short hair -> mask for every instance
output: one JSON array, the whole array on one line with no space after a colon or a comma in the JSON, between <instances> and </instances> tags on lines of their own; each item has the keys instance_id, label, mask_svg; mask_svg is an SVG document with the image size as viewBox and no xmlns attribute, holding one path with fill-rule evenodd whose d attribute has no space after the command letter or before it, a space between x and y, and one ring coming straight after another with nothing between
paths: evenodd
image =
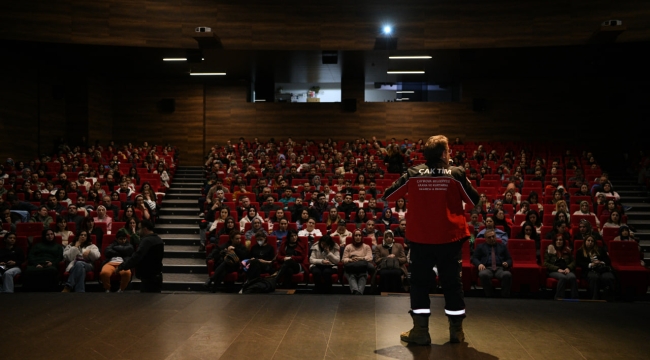
<instances>
[{"instance_id":1,"label":"short hair","mask_svg":"<svg viewBox=\"0 0 650 360\"><path fill-rule=\"evenodd\" d=\"M484 234L484 235L487 239L488 235L488 233L494 233L496 237L496 231L493 229L487 229Z\"/></svg>"},{"instance_id":2,"label":"short hair","mask_svg":"<svg viewBox=\"0 0 650 360\"><path fill-rule=\"evenodd\" d=\"M427 141L424 146L423 152L425 157L428 161L435 161L440 159L443 153L448 147L448 140L446 136L442 135L438 135L434 136L431 136Z\"/></svg>"},{"instance_id":3,"label":"short hair","mask_svg":"<svg viewBox=\"0 0 650 360\"><path fill-rule=\"evenodd\" d=\"M155 225L152 221L145 219L144 219L140 222L142 227L147 229L150 231L154 231L155 227Z\"/></svg>"}]
</instances>

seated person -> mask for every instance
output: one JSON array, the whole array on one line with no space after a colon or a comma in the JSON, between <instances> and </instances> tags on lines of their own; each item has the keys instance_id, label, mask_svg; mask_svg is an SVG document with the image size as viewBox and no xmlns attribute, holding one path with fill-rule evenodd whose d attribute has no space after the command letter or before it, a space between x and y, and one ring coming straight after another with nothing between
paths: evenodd
<instances>
[{"instance_id":1,"label":"seated person","mask_svg":"<svg viewBox=\"0 0 650 360\"><path fill-rule=\"evenodd\" d=\"M553 238L552 244L550 244L546 250L545 258L543 266L547 269L549 277L557 279L558 281L555 297L556 300L564 297L565 287L568 284L571 288L571 299L577 299L578 297L577 280L574 272L575 268L575 262L571 254L571 250L561 235Z\"/></svg>"},{"instance_id":2,"label":"seated person","mask_svg":"<svg viewBox=\"0 0 650 360\"><path fill-rule=\"evenodd\" d=\"M312 274L315 285L315 291L318 293L327 293L331 292L332 282L332 275L336 273L338 264L340 260L340 248L329 235L324 235L311 247L310 264L310 273Z\"/></svg>"},{"instance_id":3,"label":"seated person","mask_svg":"<svg viewBox=\"0 0 650 360\"><path fill-rule=\"evenodd\" d=\"M118 230L115 241L106 247L104 256L106 260L102 267L100 274L100 279L105 292L110 292L111 286L111 276L115 273L118 266L132 256L135 250L133 246L129 241L129 237L126 229L123 228ZM120 287L118 292L123 292L127 287L131 279L131 270L119 270L120 280Z\"/></svg>"},{"instance_id":4,"label":"seated person","mask_svg":"<svg viewBox=\"0 0 650 360\"><path fill-rule=\"evenodd\" d=\"M260 211L263 211L266 215L267 216L269 215L271 211L275 211L281 209L281 207L277 205L274 204L275 200L273 196L269 195L265 200L265 202L260 207Z\"/></svg>"},{"instance_id":5,"label":"seated person","mask_svg":"<svg viewBox=\"0 0 650 360\"><path fill-rule=\"evenodd\" d=\"M523 214L527 214L527 213L530 209L530 205L527 200L526 202L525 199L520 205L520 209L517 211L515 215Z\"/></svg>"},{"instance_id":6,"label":"seated person","mask_svg":"<svg viewBox=\"0 0 650 360\"><path fill-rule=\"evenodd\" d=\"M304 247L304 243L298 241L298 233L292 229L287 232L286 238L282 243L278 242L278 255L275 260L279 269L277 276L278 281L280 284L291 283L292 275L304 272L303 265L304 261L308 255L308 249Z\"/></svg>"},{"instance_id":7,"label":"seated person","mask_svg":"<svg viewBox=\"0 0 650 360\"><path fill-rule=\"evenodd\" d=\"M279 250L282 246L282 242L288 234L289 230L288 231L288 226L289 222L285 217L278 222L278 226L273 231L270 235L276 237L277 241L277 247Z\"/></svg>"},{"instance_id":8,"label":"seated person","mask_svg":"<svg viewBox=\"0 0 650 360\"><path fill-rule=\"evenodd\" d=\"M393 217L393 213L391 209L387 208L383 210L383 211L381 219L378 221L380 221L385 225L386 229L390 229L390 225L399 223L399 221L397 218Z\"/></svg>"},{"instance_id":9,"label":"seated person","mask_svg":"<svg viewBox=\"0 0 650 360\"><path fill-rule=\"evenodd\" d=\"M573 215L589 215L594 216L594 218L596 222L596 225L599 229L600 225L600 221L596 215L592 212L589 211L589 203L586 201L581 201L579 210L573 213Z\"/></svg>"},{"instance_id":10,"label":"seated person","mask_svg":"<svg viewBox=\"0 0 650 360\"><path fill-rule=\"evenodd\" d=\"M238 231L234 230L229 235L229 241L220 246L216 247L206 258L206 263L213 260L215 266L213 274L204 285L210 292L216 292L218 286L224 280L225 274L241 270L241 260L248 258L248 251L243 243L241 234Z\"/></svg>"},{"instance_id":11,"label":"seated person","mask_svg":"<svg viewBox=\"0 0 650 360\"><path fill-rule=\"evenodd\" d=\"M496 232L492 229L485 231L485 243L481 244L475 248L471 261L473 265L477 266L480 281L487 297L494 297L494 291L491 280L493 278L498 278L501 282L501 297L510 297L510 292L512 275L509 270L512 266L512 259L505 244L498 243L496 237Z\"/></svg>"},{"instance_id":12,"label":"seated person","mask_svg":"<svg viewBox=\"0 0 650 360\"><path fill-rule=\"evenodd\" d=\"M344 265L344 274L348 280L351 293L354 295L362 295L364 291L367 279L369 267L373 257L372 248L363 242L362 234L360 230L355 230L353 237L352 243L344 248L342 261Z\"/></svg>"},{"instance_id":13,"label":"seated person","mask_svg":"<svg viewBox=\"0 0 650 360\"><path fill-rule=\"evenodd\" d=\"M76 292L85 292L85 283L86 273L93 270L93 265L94 261L100 258L100 253L98 247L92 243L91 237L87 231L81 230L75 240L74 244L68 244L64 250L63 257L68 263L65 271L70 273L62 292L70 292L73 290Z\"/></svg>"},{"instance_id":14,"label":"seated person","mask_svg":"<svg viewBox=\"0 0 650 360\"><path fill-rule=\"evenodd\" d=\"M579 231L574 234L573 240L586 240L587 237L592 236L597 241L603 239L597 230L593 229L591 223L586 219L581 219L578 227Z\"/></svg>"},{"instance_id":15,"label":"seated person","mask_svg":"<svg viewBox=\"0 0 650 360\"><path fill-rule=\"evenodd\" d=\"M541 234L541 229L543 225L541 217L537 211L535 210L529 210L526 214L526 219L519 225L523 226L526 222L528 222L534 225L536 230L538 234Z\"/></svg>"},{"instance_id":16,"label":"seated person","mask_svg":"<svg viewBox=\"0 0 650 360\"><path fill-rule=\"evenodd\" d=\"M608 221L603 224L603 228L609 227L612 228L620 228L620 226L624 224L621 221L621 216L618 210L613 210L609 215ZM602 235L602 231L601 229L601 233Z\"/></svg>"},{"instance_id":17,"label":"seated person","mask_svg":"<svg viewBox=\"0 0 650 360\"><path fill-rule=\"evenodd\" d=\"M559 220L555 222L552 230L546 235L546 239L555 240L558 238L562 238L565 244L569 245L571 240L570 235L568 228L567 222Z\"/></svg>"},{"instance_id":18,"label":"seated person","mask_svg":"<svg viewBox=\"0 0 650 360\"><path fill-rule=\"evenodd\" d=\"M251 229L246 232L244 238L245 236L246 244L247 248L250 248L250 244L252 237L261 232L262 232L266 235L267 235L266 231L262 226L262 222L263 221L258 218L256 218L252 221L252 225Z\"/></svg>"},{"instance_id":19,"label":"seated person","mask_svg":"<svg viewBox=\"0 0 650 360\"><path fill-rule=\"evenodd\" d=\"M589 288L589 295L592 300L598 300L599 296L599 290L602 289L605 291L606 298L610 298L615 289L615 278L612 272L610 259L605 248L597 246L595 237L589 235L585 238L582 247L576 251L576 265L582 269L581 275L588 280Z\"/></svg>"},{"instance_id":20,"label":"seated person","mask_svg":"<svg viewBox=\"0 0 650 360\"><path fill-rule=\"evenodd\" d=\"M372 238L373 250L376 245L377 247L378 238L383 236L383 232L375 227L375 221L371 219L366 222L366 226L362 231L363 237L368 237Z\"/></svg>"},{"instance_id":21,"label":"seated person","mask_svg":"<svg viewBox=\"0 0 650 360\"><path fill-rule=\"evenodd\" d=\"M378 207L377 204L377 199L373 197L371 197L368 201L367 211L373 215L374 216L375 216L382 211L382 208Z\"/></svg>"},{"instance_id":22,"label":"seated person","mask_svg":"<svg viewBox=\"0 0 650 360\"><path fill-rule=\"evenodd\" d=\"M107 210L103 205L99 205L97 208L97 217L93 218L95 223L101 222L106 223L107 233L111 234L110 233L112 230L112 225L113 219L107 214Z\"/></svg>"},{"instance_id":23,"label":"seated person","mask_svg":"<svg viewBox=\"0 0 650 360\"><path fill-rule=\"evenodd\" d=\"M331 230L332 224L338 224L341 220L346 221L340 217L338 211L335 207L331 207L328 212L325 221L328 231L330 228Z\"/></svg>"},{"instance_id":24,"label":"seated person","mask_svg":"<svg viewBox=\"0 0 650 360\"><path fill-rule=\"evenodd\" d=\"M316 222L317 221L313 218L309 218L302 230L301 229L298 233L299 236L314 237L319 236L323 236L323 235L320 230L315 228Z\"/></svg>"},{"instance_id":25,"label":"seated person","mask_svg":"<svg viewBox=\"0 0 650 360\"><path fill-rule=\"evenodd\" d=\"M0 293L14 293L14 280L15 276L21 273L21 266L26 258L21 247L15 246L16 240L16 234L13 232L9 232L4 235L3 241L5 245L4 248L0 249Z\"/></svg>"},{"instance_id":26,"label":"seated person","mask_svg":"<svg viewBox=\"0 0 650 360\"><path fill-rule=\"evenodd\" d=\"M339 205L337 209L340 212L344 212L346 217L346 221L350 221L350 214L353 212L358 212L358 208L356 204L352 202L352 194L345 194L344 197L343 204Z\"/></svg>"},{"instance_id":27,"label":"seated person","mask_svg":"<svg viewBox=\"0 0 650 360\"><path fill-rule=\"evenodd\" d=\"M40 290L51 291L57 288L59 284L59 273L58 269L59 263L63 261L63 247L56 242L54 232L50 229L44 229L42 235L42 241L32 246L28 256L28 262L23 283L24 288L32 290Z\"/></svg>"},{"instance_id":28,"label":"seated person","mask_svg":"<svg viewBox=\"0 0 650 360\"><path fill-rule=\"evenodd\" d=\"M560 200L555 203L555 209L552 213L552 215L557 215L560 213L565 213L567 217L567 222L571 221L570 220L570 217L568 213L568 209L567 204L564 200Z\"/></svg>"},{"instance_id":29,"label":"seated person","mask_svg":"<svg viewBox=\"0 0 650 360\"><path fill-rule=\"evenodd\" d=\"M261 273L272 273L272 264L276 254L276 249L272 246L267 243L267 233L261 229L255 233L255 241L250 248L249 255L251 260L259 260Z\"/></svg>"},{"instance_id":30,"label":"seated person","mask_svg":"<svg viewBox=\"0 0 650 360\"><path fill-rule=\"evenodd\" d=\"M537 253L538 257L541 244L540 233L539 235L535 229L534 224L525 221L520 233L518 234L516 238L519 239L531 240L535 241Z\"/></svg>"},{"instance_id":31,"label":"seated person","mask_svg":"<svg viewBox=\"0 0 650 360\"><path fill-rule=\"evenodd\" d=\"M253 220L256 219L260 220L260 223L264 221L261 216L259 216L255 207L251 206L252 207L248 208L246 214L241 218L240 223L240 232L245 233L246 223L253 223ZM246 238L249 239L251 238Z\"/></svg>"},{"instance_id":32,"label":"seated person","mask_svg":"<svg viewBox=\"0 0 650 360\"><path fill-rule=\"evenodd\" d=\"M48 215L48 208L45 206L40 206L38 211L30 220L30 222L39 222L43 223L43 227L48 229L50 225L53 221L52 217Z\"/></svg>"},{"instance_id":33,"label":"seated person","mask_svg":"<svg viewBox=\"0 0 650 360\"><path fill-rule=\"evenodd\" d=\"M403 279L407 279L408 273L406 268L407 258L404 248L401 244L394 241L394 235L391 230L387 230L384 234L382 245L375 248L374 255L375 262L380 279L379 288L380 292L399 292L403 291Z\"/></svg>"},{"instance_id":34,"label":"seated person","mask_svg":"<svg viewBox=\"0 0 650 360\"><path fill-rule=\"evenodd\" d=\"M599 194L603 194L607 197L614 197L615 200L618 201L620 200L620 195L612 189L612 187L611 183L607 182L602 187L602 191L597 192L596 195L598 198Z\"/></svg>"},{"instance_id":35,"label":"seated person","mask_svg":"<svg viewBox=\"0 0 650 360\"><path fill-rule=\"evenodd\" d=\"M344 248L346 244L346 238L348 237L352 237L353 234L346 228L346 224L345 220L340 220L337 227L336 231L335 231L329 234L335 241L338 239L339 244L341 248Z\"/></svg>"},{"instance_id":36,"label":"seated person","mask_svg":"<svg viewBox=\"0 0 650 360\"><path fill-rule=\"evenodd\" d=\"M486 227L478 233L477 238L484 238L487 230L494 230L495 232L496 237L501 240L503 244L506 244L508 240L509 236L503 231L495 227L495 223L493 218L491 217L487 217L484 222Z\"/></svg>"},{"instance_id":37,"label":"seated person","mask_svg":"<svg viewBox=\"0 0 650 360\"><path fill-rule=\"evenodd\" d=\"M399 219L399 220L403 220L404 219L407 212L406 204L406 200L405 198L401 198L396 201L395 206L396 207L391 208L391 209L393 213L398 213Z\"/></svg>"}]
</instances>

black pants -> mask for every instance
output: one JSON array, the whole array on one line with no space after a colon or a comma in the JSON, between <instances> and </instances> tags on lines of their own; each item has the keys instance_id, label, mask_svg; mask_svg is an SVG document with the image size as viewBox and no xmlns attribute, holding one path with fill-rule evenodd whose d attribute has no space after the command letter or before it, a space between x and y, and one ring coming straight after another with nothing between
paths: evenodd
<instances>
[{"instance_id":1,"label":"black pants","mask_svg":"<svg viewBox=\"0 0 650 360\"><path fill-rule=\"evenodd\" d=\"M292 282L292 276L300 272L301 268L300 264L292 260L284 261L278 273L277 277L277 281L284 284Z\"/></svg>"},{"instance_id":2,"label":"black pants","mask_svg":"<svg viewBox=\"0 0 650 360\"><path fill-rule=\"evenodd\" d=\"M160 293L162 290L163 278L162 273L151 277L145 277L141 278L140 293Z\"/></svg>"},{"instance_id":3,"label":"black pants","mask_svg":"<svg viewBox=\"0 0 650 360\"><path fill-rule=\"evenodd\" d=\"M237 271L239 268L239 263L235 264L231 264L225 261L221 261L221 263L217 265L211 278L212 282L218 285L222 282L226 274Z\"/></svg>"},{"instance_id":4,"label":"black pants","mask_svg":"<svg viewBox=\"0 0 650 360\"><path fill-rule=\"evenodd\" d=\"M401 276L403 275L403 271L400 269L381 269L378 273L380 277L379 286L380 292L398 292L402 291L402 281Z\"/></svg>"},{"instance_id":5,"label":"black pants","mask_svg":"<svg viewBox=\"0 0 650 360\"><path fill-rule=\"evenodd\" d=\"M462 264L462 241L443 244L424 244L411 242L411 286L410 290L411 308L415 314L430 314L430 302L428 290L433 266L437 265L439 276L445 299L445 312L447 316L465 317L465 306L461 280Z\"/></svg>"},{"instance_id":6,"label":"black pants","mask_svg":"<svg viewBox=\"0 0 650 360\"><path fill-rule=\"evenodd\" d=\"M332 285L332 276L335 272L337 270L330 265L315 265L309 269L312 274L315 286L317 292L330 292Z\"/></svg>"}]
</instances>

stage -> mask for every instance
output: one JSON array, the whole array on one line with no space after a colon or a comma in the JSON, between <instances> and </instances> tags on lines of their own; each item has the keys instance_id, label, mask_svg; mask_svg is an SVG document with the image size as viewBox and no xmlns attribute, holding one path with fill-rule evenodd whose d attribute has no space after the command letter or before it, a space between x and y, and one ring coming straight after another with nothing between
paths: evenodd
<instances>
[{"instance_id":1,"label":"stage","mask_svg":"<svg viewBox=\"0 0 650 360\"><path fill-rule=\"evenodd\" d=\"M250 295L190 293L143 294L134 293L87 293L83 294L35 293L0 294L2 341L0 352L2 359L237 359L488 359L646 359L650 353L650 308L648 303L570 302L566 301L466 298L468 317L465 322L466 344L449 344L446 318L442 312L443 298L432 296L431 336L433 344L429 347L404 347L399 340L399 333L411 328L408 296L296 295Z\"/></svg>"}]
</instances>

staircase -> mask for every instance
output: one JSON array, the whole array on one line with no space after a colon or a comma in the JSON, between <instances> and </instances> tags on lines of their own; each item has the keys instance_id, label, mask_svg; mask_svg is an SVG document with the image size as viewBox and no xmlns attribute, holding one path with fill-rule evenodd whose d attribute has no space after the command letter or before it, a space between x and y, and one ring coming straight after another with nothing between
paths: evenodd
<instances>
[{"instance_id":1,"label":"staircase","mask_svg":"<svg viewBox=\"0 0 650 360\"><path fill-rule=\"evenodd\" d=\"M202 285L207 279L207 267L205 263L205 252L197 252L200 244L199 225L199 209L197 200L200 196L205 179L202 167L190 167L186 166L177 168L173 181L163 201L156 226L156 232L163 240L165 244L165 250L163 264L163 291L202 291Z\"/></svg>"},{"instance_id":2,"label":"staircase","mask_svg":"<svg viewBox=\"0 0 650 360\"><path fill-rule=\"evenodd\" d=\"M615 191L621 196L621 203L626 207L631 207L631 209L625 212L628 219L628 225L636 229L635 236L640 240L640 244L646 256L644 256L646 264L650 264L650 194L647 188L643 185L639 185L637 179L631 176L622 174L617 176L611 175L611 181L614 186Z\"/></svg>"}]
</instances>

